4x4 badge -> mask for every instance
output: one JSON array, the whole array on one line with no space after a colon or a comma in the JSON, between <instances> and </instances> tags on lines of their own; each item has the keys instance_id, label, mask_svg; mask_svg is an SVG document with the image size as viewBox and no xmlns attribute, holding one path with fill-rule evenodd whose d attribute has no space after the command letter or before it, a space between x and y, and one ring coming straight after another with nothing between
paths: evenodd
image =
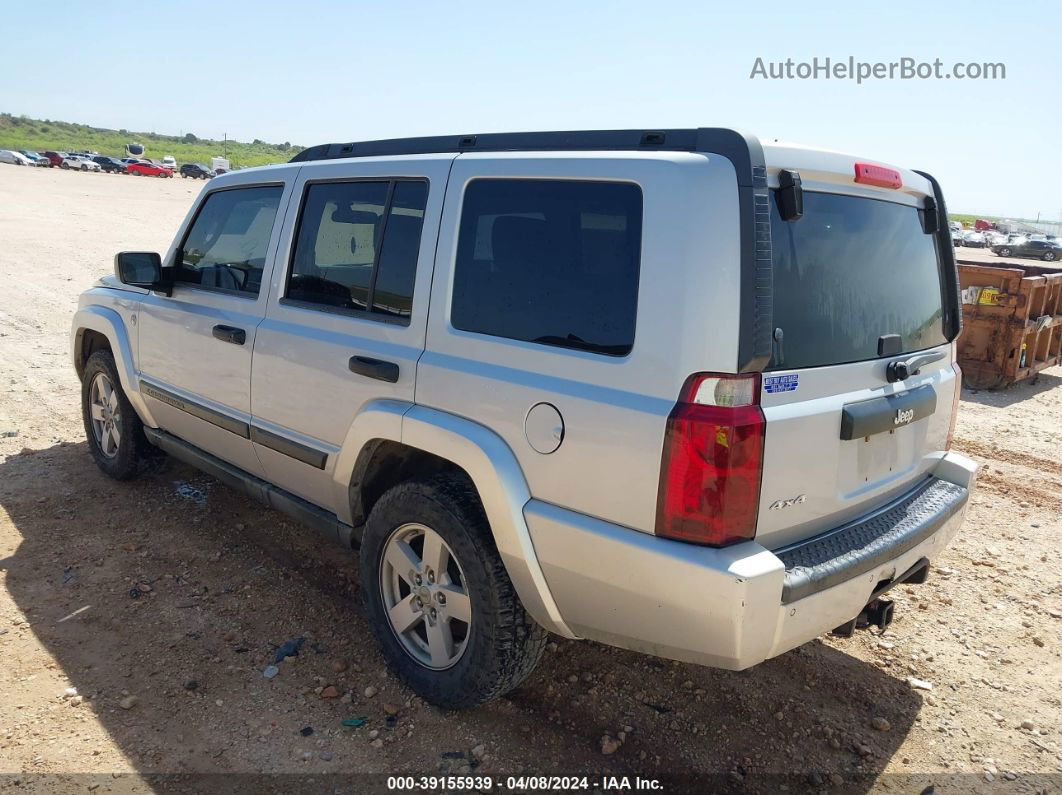
<instances>
[{"instance_id":1,"label":"4x4 badge","mask_svg":"<svg viewBox=\"0 0 1062 795\"><path fill-rule=\"evenodd\" d=\"M806 500L806 494L801 494L795 497L776 501L769 506L769 510L782 509L790 507L797 504L803 504Z\"/></svg>"}]
</instances>

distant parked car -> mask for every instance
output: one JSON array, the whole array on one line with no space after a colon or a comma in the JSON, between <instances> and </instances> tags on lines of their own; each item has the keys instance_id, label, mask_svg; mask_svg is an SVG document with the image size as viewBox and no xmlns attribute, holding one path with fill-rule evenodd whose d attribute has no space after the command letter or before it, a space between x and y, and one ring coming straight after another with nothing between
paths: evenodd
<instances>
[{"instance_id":1,"label":"distant parked car","mask_svg":"<svg viewBox=\"0 0 1062 795\"><path fill-rule=\"evenodd\" d=\"M94 161L82 155L67 155L59 166L64 169L71 169L83 171L101 171L100 165Z\"/></svg>"},{"instance_id":2,"label":"distant parked car","mask_svg":"<svg viewBox=\"0 0 1062 795\"><path fill-rule=\"evenodd\" d=\"M42 155L36 152L28 150L20 150L17 152L30 160L35 166L48 165L49 161Z\"/></svg>"},{"instance_id":3,"label":"distant parked car","mask_svg":"<svg viewBox=\"0 0 1062 795\"><path fill-rule=\"evenodd\" d=\"M177 162L173 156L164 156L161 161L161 165L173 171L177 171Z\"/></svg>"},{"instance_id":4,"label":"distant parked car","mask_svg":"<svg viewBox=\"0 0 1062 795\"><path fill-rule=\"evenodd\" d=\"M51 166L54 167L59 167L66 156L65 152L50 151L40 153L48 159Z\"/></svg>"},{"instance_id":5,"label":"distant parked car","mask_svg":"<svg viewBox=\"0 0 1062 795\"><path fill-rule=\"evenodd\" d=\"M180 166L180 172L183 178L209 179L215 175L203 165L186 163Z\"/></svg>"},{"instance_id":6,"label":"distant parked car","mask_svg":"<svg viewBox=\"0 0 1062 795\"><path fill-rule=\"evenodd\" d=\"M951 228L950 232L953 246L958 247L963 245L963 230L960 228Z\"/></svg>"},{"instance_id":7,"label":"distant parked car","mask_svg":"<svg viewBox=\"0 0 1062 795\"><path fill-rule=\"evenodd\" d=\"M968 247L979 248L985 247L985 241L984 234L981 232L973 230L968 230L963 233L963 245Z\"/></svg>"},{"instance_id":8,"label":"distant parked car","mask_svg":"<svg viewBox=\"0 0 1062 795\"><path fill-rule=\"evenodd\" d=\"M16 165L32 165L32 161L18 151L6 150L0 150L0 162Z\"/></svg>"},{"instance_id":9,"label":"distant parked car","mask_svg":"<svg viewBox=\"0 0 1062 795\"><path fill-rule=\"evenodd\" d=\"M173 177L173 171L160 165L147 161L141 160L127 165L127 173L138 176Z\"/></svg>"},{"instance_id":10,"label":"distant parked car","mask_svg":"<svg viewBox=\"0 0 1062 795\"><path fill-rule=\"evenodd\" d=\"M100 165L102 171L110 173L126 173L127 165L120 160L116 158L105 156L96 156L91 159Z\"/></svg>"},{"instance_id":11,"label":"distant parked car","mask_svg":"<svg viewBox=\"0 0 1062 795\"><path fill-rule=\"evenodd\" d=\"M1049 262L1062 261L1062 247L1057 243L1045 240L1025 240L1020 243L1009 242L1000 245L992 246L992 251L998 255L1004 257L1014 256L1019 257L1040 259Z\"/></svg>"}]
</instances>

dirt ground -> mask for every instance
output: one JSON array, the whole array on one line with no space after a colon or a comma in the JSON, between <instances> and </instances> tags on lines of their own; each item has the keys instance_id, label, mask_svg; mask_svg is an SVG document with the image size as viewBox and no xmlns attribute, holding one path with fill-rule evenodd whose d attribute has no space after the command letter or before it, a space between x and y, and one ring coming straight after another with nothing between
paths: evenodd
<instances>
[{"instance_id":1,"label":"dirt ground","mask_svg":"<svg viewBox=\"0 0 1062 795\"><path fill-rule=\"evenodd\" d=\"M353 793L386 786L370 773L490 775L584 773L664 779L667 791L850 792L1058 792L1062 784L1062 571L1058 561L1062 484L1062 370L1001 393L963 391L955 447L985 465L964 529L922 586L896 589L896 621L884 636L865 631L849 639L823 638L748 671L737 674L660 660L587 642L556 641L531 679L513 694L469 713L445 714L420 702L385 670L359 606L356 558L177 462L136 483L115 483L98 472L87 453L67 335L78 293L107 271L117 249L163 250L203 183L0 166L0 584L0 790L43 791L234 790L238 782L258 791L335 788ZM301 635L307 642L273 680L262 677L276 646ZM617 751L603 754L602 736L624 739ZM250 778L260 773L292 776L268 780Z\"/></svg>"}]
</instances>

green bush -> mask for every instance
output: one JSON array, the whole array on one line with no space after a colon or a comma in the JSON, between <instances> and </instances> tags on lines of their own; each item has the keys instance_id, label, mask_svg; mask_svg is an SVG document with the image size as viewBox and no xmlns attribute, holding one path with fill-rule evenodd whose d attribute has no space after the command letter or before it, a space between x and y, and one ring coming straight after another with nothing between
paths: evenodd
<instances>
[{"instance_id":1,"label":"green bush","mask_svg":"<svg viewBox=\"0 0 1062 795\"><path fill-rule=\"evenodd\" d=\"M259 140L254 143L201 139L190 132L180 137L147 132L132 132L122 129L95 128L80 124L51 120L36 120L0 112L0 148L36 151L52 150L65 151L87 150L114 157L125 157L125 144L132 142L144 144L146 157L158 160L167 155L173 155L179 163L200 163L208 165L212 156L227 156L234 168L239 168L285 162L304 147L286 144L272 144Z\"/></svg>"}]
</instances>

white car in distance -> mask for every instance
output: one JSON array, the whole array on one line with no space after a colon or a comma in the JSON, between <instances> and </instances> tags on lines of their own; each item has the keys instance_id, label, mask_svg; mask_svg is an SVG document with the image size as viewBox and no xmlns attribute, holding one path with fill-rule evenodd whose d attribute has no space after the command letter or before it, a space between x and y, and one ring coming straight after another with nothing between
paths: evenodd
<instances>
[{"instance_id":1,"label":"white car in distance","mask_svg":"<svg viewBox=\"0 0 1062 795\"><path fill-rule=\"evenodd\" d=\"M86 157L79 155L67 155L63 160L60 167L68 170L73 169L83 171L101 171L100 165L94 161Z\"/></svg>"}]
</instances>

